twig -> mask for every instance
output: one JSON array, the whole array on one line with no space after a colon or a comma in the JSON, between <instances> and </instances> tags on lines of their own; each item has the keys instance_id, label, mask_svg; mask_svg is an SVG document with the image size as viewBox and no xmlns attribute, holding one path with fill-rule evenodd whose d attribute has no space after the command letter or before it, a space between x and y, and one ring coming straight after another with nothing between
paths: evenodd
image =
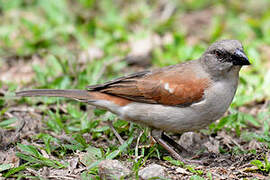
<instances>
[{"instance_id":1,"label":"twig","mask_svg":"<svg viewBox=\"0 0 270 180\"><path fill-rule=\"evenodd\" d=\"M136 144L135 151L136 160L139 158L138 153L139 144L140 140L141 137L144 132L145 131L141 131L141 132L138 137L137 140Z\"/></svg>"},{"instance_id":2,"label":"twig","mask_svg":"<svg viewBox=\"0 0 270 180\"><path fill-rule=\"evenodd\" d=\"M61 176L51 175L49 176L48 177L48 178L59 179L63 180L64 179L70 180L74 180L74 177Z\"/></svg>"},{"instance_id":3,"label":"twig","mask_svg":"<svg viewBox=\"0 0 270 180\"><path fill-rule=\"evenodd\" d=\"M32 174L39 177L42 177L39 172L35 170L30 168L26 168L27 171Z\"/></svg>"},{"instance_id":4,"label":"twig","mask_svg":"<svg viewBox=\"0 0 270 180\"><path fill-rule=\"evenodd\" d=\"M14 107L10 107L7 112L34 112L35 111L34 108L28 107L30 108L26 107L19 107L21 108Z\"/></svg>"},{"instance_id":5,"label":"twig","mask_svg":"<svg viewBox=\"0 0 270 180\"><path fill-rule=\"evenodd\" d=\"M166 21L172 16L176 9L175 3L174 5L171 1L167 1L165 5L164 9L161 13L160 19L162 22Z\"/></svg>"},{"instance_id":6,"label":"twig","mask_svg":"<svg viewBox=\"0 0 270 180\"><path fill-rule=\"evenodd\" d=\"M20 133L25 126L26 123L25 120L17 116L15 116L19 121L20 119L20 124L19 125L16 129L15 134L11 139L11 140L8 144L14 143L18 138L20 134Z\"/></svg>"},{"instance_id":7,"label":"twig","mask_svg":"<svg viewBox=\"0 0 270 180\"><path fill-rule=\"evenodd\" d=\"M8 112L3 113L9 117L7 118L13 118L15 116L9 112Z\"/></svg>"}]
</instances>

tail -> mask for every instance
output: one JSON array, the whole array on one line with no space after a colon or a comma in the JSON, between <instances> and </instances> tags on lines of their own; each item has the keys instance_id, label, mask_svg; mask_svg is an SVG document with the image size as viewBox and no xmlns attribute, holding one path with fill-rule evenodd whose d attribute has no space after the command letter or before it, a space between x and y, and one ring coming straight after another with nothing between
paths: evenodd
<instances>
[{"instance_id":1,"label":"tail","mask_svg":"<svg viewBox=\"0 0 270 180\"><path fill-rule=\"evenodd\" d=\"M91 101L92 97L90 94L90 92L86 90L62 90L44 89L35 89L33 90L28 90L16 92L16 96L23 97L43 96L56 97L62 97L71 98L80 101L84 102L88 102Z\"/></svg>"}]
</instances>

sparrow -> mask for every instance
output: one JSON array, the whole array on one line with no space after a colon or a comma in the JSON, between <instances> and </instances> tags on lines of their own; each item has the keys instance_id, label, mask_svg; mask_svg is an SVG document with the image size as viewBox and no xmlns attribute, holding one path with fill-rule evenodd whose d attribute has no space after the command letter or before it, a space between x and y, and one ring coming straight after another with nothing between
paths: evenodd
<instances>
[{"instance_id":1,"label":"sparrow","mask_svg":"<svg viewBox=\"0 0 270 180\"><path fill-rule=\"evenodd\" d=\"M64 90L42 89L28 90L16 92L16 96L44 96L63 97L70 98L90 104L102 109L105 109L114 113L122 119L147 126L151 128L151 136L176 159L187 163L191 162L181 156L176 150L184 150L179 144L175 142L168 136L163 133L166 132L180 133L202 129L211 123L219 119L226 111L229 107L234 97L238 84L239 76L239 72L242 66L251 64L244 52L242 44L237 40L222 40L214 43L204 52L200 58L175 65L153 70L147 70L124 76L107 82L102 84L88 86L85 90Z\"/></svg>"}]
</instances>

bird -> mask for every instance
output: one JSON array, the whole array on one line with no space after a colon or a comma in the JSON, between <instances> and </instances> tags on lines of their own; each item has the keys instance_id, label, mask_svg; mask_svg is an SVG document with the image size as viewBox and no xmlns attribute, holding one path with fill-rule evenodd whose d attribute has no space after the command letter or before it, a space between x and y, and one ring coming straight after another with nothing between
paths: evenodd
<instances>
[{"instance_id":1,"label":"bird","mask_svg":"<svg viewBox=\"0 0 270 180\"><path fill-rule=\"evenodd\" d=\"M102 84L88 86L83 90L32 89L16 92L16 95L22 97L42 96L63 97L70 98L87 103L102 109L108 110L117 115L122 119L139 124L150 127L151 131L151 135L155 141L168 151L172 157L185 163L192 163L193 161L186 159L179 154L177 150L186 150L163 132L181 133L198 130L203 128L222 117L229 107L235 95L237 89L239 78L239 72L242 67L246 65L250 65L250 61L245 53L241 42L237 40L227 39L217 41L210 45L202 55L198 59L152 70L146 70L123 76L109 81Z\"/></svg>"}]
</instances>

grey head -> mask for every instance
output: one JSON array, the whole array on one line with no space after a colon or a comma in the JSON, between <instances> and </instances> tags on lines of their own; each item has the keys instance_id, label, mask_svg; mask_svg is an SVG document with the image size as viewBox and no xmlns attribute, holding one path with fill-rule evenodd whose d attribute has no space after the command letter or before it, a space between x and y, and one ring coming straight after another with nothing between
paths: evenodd
<instances>
[{"instance_id":1,"label":"grey head","mask_svg":"<svg viewBox=\"0 0 270 180\"><path fill-rule=\"evenodd\" d=\"M222 40L214 43L210 46L202 56L199 61L201 62L205 70L212 75L213 78L221 78L225 76L228 76L237 74L237 78L240 70L242 66L246 65L250 65L250 63L245 53L244 52L242 44L237 40Z\"/></svg>"}]
</instances>

